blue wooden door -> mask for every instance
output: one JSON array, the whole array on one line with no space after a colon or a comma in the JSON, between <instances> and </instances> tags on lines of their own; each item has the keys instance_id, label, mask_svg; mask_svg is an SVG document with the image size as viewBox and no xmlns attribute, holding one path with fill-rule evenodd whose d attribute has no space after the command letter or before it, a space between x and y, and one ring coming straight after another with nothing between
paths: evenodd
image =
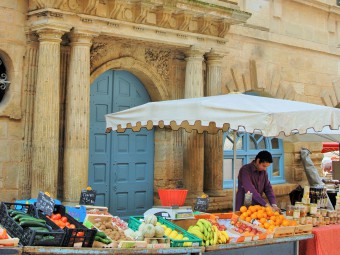
<instances>
[{"instance_id":1,"label":"blue wooden door","mask_svg":"<svg viewBox=\"0 0 340 255\"><path fill-rule=\"evenodd\" d=\"M153 206L154 141L154 132L143 129L139 132L126 131L125 133L112 132L108 134L105 133L105 114L116 112L149 102L150 98L142 83L132 74L126 71L117 71L109 70L104 73L94 81L91 87L90 128L89 171L89 185L97 191L96 205L101 206L107 206L111 214L119 216L123 218L130 215L139 215Z\"/></svg>"}]
</instances>

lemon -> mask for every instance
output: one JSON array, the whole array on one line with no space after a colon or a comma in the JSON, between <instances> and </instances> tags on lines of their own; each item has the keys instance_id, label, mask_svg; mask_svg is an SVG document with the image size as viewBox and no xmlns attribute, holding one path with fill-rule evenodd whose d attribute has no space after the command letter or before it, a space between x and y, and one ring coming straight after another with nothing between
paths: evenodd
<instances>
[{"instance_id":1,"label":"lemon","mask_svg":"<svg viewBox=\"0 0 340 255\"><path fill-rule=\"evenodd\" d=\"M166 228L164 234L167 236L169 236L172 231L172 229L170 228Z\"/></svg>"},{"instance_id":2,"label":"lemon","mask_svg":"<svg viewBox=\"0 0 340 255\"><path fill-rule=\"evenodd\" d=\"M179 233L175 230L174 230L170 233L169 237L172 239L176 239L175 238L178 234Z\"/></svg>"},{"instance_id":3,"label":"lemon","mask_svg":"<svg viewBox=\"0 0 340 255\"><path fill-rule=\"evenodd\" d=\"M182 235L184 234L179 233L181 234L179 234L174 238L177 240L182 240L184 236Z\"/></svg>"}]
</instances>

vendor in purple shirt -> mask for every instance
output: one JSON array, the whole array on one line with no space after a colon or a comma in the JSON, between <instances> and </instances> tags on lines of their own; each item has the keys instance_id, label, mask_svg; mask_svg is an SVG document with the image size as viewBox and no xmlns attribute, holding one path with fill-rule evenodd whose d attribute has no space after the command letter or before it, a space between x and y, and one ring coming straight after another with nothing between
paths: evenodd
<instances>
[{"instance_id":1,"label":"vendor in purple shirt","mask_svg":"<svg viewBox=\"0 0 340 255\"><path fill-rule=\"evenodd\" d=\"M244 201L245 193L249 192L252 193L252 205L272 206L275 211L280 211L276 204L276 201L272 186L268 178L268 174L266 170L270 165L273 161L271 153L267 151L260 151L252 162L241 167L238 177L238 190L236 196L236 208L237 212L243 204L244 206ZM268 204L265 199L261 197L264 192L269 202Z\"/></svg>"}]
</instances>

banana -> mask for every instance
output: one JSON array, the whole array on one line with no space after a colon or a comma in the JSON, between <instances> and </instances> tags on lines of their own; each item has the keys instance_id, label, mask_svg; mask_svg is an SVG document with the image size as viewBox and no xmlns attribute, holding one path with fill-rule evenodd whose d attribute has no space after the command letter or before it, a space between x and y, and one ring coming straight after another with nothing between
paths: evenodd
<instances>
[{"instance_id":1,"label":"banana","mask_svg":"<svg viewBox=\"0 0 340 255\"><path fill-rule=\"evenodd\" d=\"M207 229L208 228L204 228L204 232L203 233L205 237L209 237L209 233Z\"/></svg>"},{"instance_id":2,"label":"banana","mask_svg":"<svg viewBox=\"0 0 340 255\"><path fill-rule=\"evenodd\" d=\"M198 221L203 223L203 224L206 228L210 229L211 232L211 226L212 226L211 222L207 221L209 220L203 219L199 219Z\"/></svg>"},{"instance_id":3,"label":"banana","mask_svg":"<svg viewBox=\"0 0 340 255\"><path fill-rule=\"evenodd\" d=\"M229 236L227 232L225 231L221 231L221 232L225 237L227 242L229 240Z\"/></svg>"},{"instance_id":4,"label":"banana","mask_svg":"<svg viewBox=\"0 0 340 255\"><path fill-rule=\"evenodd\" d=\"M194 235L203 240L205 236L198 230L196 229L191 228L193 229L190 229L189 233L193 234Z\"/></svg>"},{"instance_id":5,"label":"banana","mask_svg":"<svg viewBox=\"0 0 340 255\"><path fill-rule=\"evenodd\" d=\"M213 240L213 244L216 245L218 240L218 237L217 232L214 232Z\"/></svg>"},{"instance_id":6,"label":"banana","mask_svg":"<svg viewBox=\"0 0 340 255\"><path fill-rule=\"evenodd\" d=\"M204 232L204 228L205 228L202 222L198 221L197 222L196 224L199 228L201 233L202 232L203 233Z\"/></svg>"},{"instance_id":7,"label":"banana","mask_svg":"<svg viewBox=\"0 0 340 255\"><path fill-rule=\"evenodd\" d=\"M210 243L209 240L206 240L205 245L206 247L209 246Z\"/></svg>"},{"instance_id":8,"label":"banana","mask_svg":"<svg viewBox=\"0 0 340 255\"><path fill-rule=\"evenodd\" d=\"M196 225L195 224L192 228L192 230L195 230L196 232L196 230L202 233L200 230L200 228Z\"/></svg>"}]
</instances>

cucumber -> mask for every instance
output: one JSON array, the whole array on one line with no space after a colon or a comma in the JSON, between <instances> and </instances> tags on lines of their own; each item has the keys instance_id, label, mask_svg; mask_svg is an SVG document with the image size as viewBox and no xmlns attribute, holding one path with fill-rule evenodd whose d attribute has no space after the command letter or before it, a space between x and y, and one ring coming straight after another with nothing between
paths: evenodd
<instances>
[{"instance_id":1,"label":"cucumber","mask_svg":"<svg viewBox=\"0 0 340 255\"><path fill-rule=\"evenodd\" d=\"M29 228L38 232L50 232L47 227L29 227Z\"/></svg>"},{"instance_id":2,"label":"cucumber","mask_svg":"<svg viewBox=\"0 0 340 255\"><path fill-rule=\"evenodd\" d=\"M103 232L98 231L96 234L96 236L100 237L101 238L105 238L103 239L107 238L107 235Z\"/></svg>"},{"instance_id":3,"label":"cucumber","mask_svg":"<svg viewBox=\"0 0 340 255\"><path fill-rule=\"evenodd\" d=\"M96 235L95 238L96 241L101 242L105 244L110 244L111 242L112 241L106 238L101 238L100 236Z\"/></svg>"},{"instance_id":4,"label":"cucumber","mask_svg":"<svg viewBox=\"0 0 340 255\"><path fill-rule=\"evenodd\" d=\"M16 215L12 218L16 221L18 221L22 218L34 218L32 216L25 214L18 214Z\"/></svg>"},{"instance_id":5,"label":"cucumber","mask_svg":"<svg viewBox=\"0 0 340 255\"><path fill-rule=\"evenodd\" d=\"M17 216L15 215L22 214L27 215L25 212L16 210L12 210L9 215L12 217Z\"/></svg>"},{"instance_id":6,"label":"cucumber","mask_svg":"<svg viewBox=\"0 0 340 255\"><path fill-rule=\"evenodd\" d=\"M44 223L46 223L46 221L42 219L40 219L33 217L21 217L20 219L19 217L19 222L26 221L30 221L28 220Z\"/></svg>"},{"instance_id":7,"label":"cucumber","mask_svg":"<svg viewBox=\"0 0 340 255\"><path fill-rule=\"evenodd\" d=\"M29 220L25 220L27 221L21 221L19 224L20 226L25 227L46 227L46 224L45 223Z\"/></svg>"}]
</instances>

